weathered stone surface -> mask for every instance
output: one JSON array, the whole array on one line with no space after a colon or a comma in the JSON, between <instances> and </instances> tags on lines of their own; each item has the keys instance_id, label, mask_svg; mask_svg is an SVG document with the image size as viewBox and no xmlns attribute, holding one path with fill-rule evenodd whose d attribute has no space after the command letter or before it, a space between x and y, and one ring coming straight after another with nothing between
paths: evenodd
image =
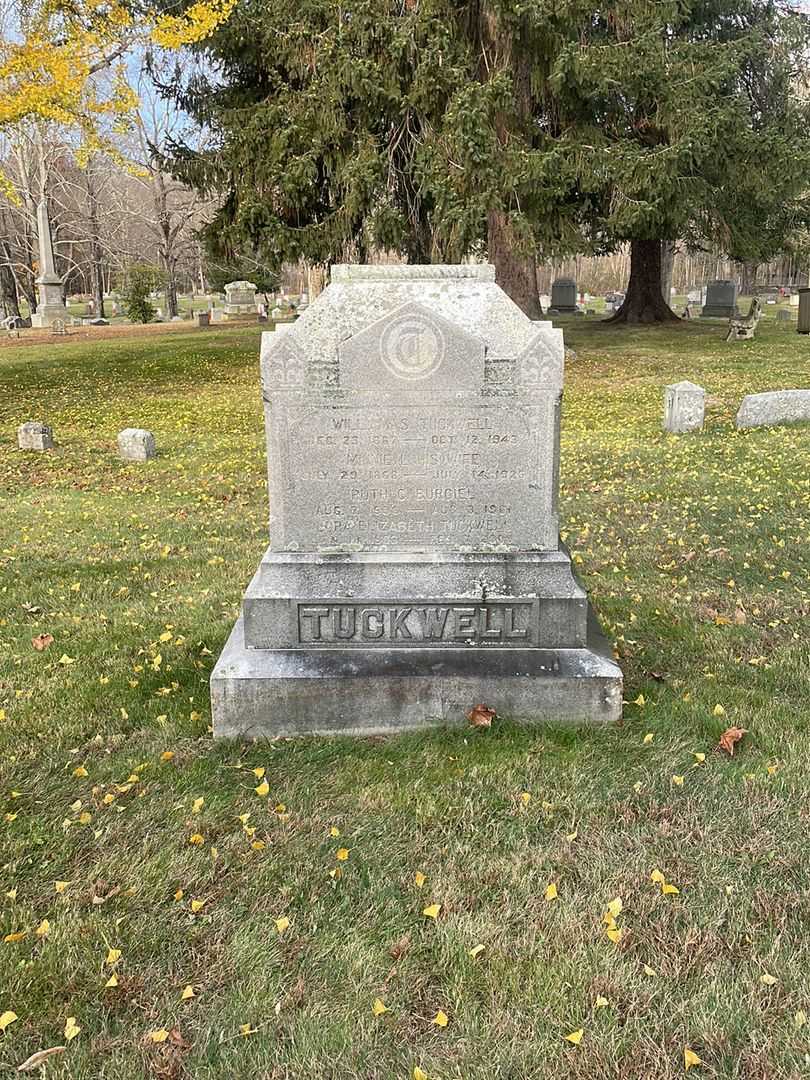
<instances>
[{"instance_id":1,"label":"weathered stone surface","mask_svg":"<svg viewBox=\"0 0 810 1080\"><path fill-rule=\"evenodd\" d=\"M746 396L742 402L735 421L737 428L747 428L805 421L810 421L810 390L788 390L760 393Z\"/></svg>"},{"instance_id":2,"label":"weathered stone surface","mask_svg":"<svg viewBox=\"0 0 810 1080\"><path fill-rule=\"evenodd\" d=\"M703 425L705 409L705 389L685 379L684 381L666 386L664 394L664 416L663 427L665 431L678 434L700 429Z\"/></svg>"},{"instance_id":3,"label":"weathered stone surface","mask_svg":"<svg viewBox=\"0 0 810 1080\"><path fill-rule=\"evenodd\" d=\"M793 316L791 310L789 309L782 308L776 311L776 322L787 323L791 323L793 320Z\"/></svg>"},{"instance_id":4,"label":"weathered stone surface","mask_svg":"<svg viewBox=\"0 0 810 1080\"><path fill-rule=\"evenodd\" d=\"M446 720L460 720L481 695L504 715L601 720L621 711L621 672L596 647L585 593L572 573L570 557L559 542L557 512L560 404L564 361L562 334L548 323L530 321L497 286L490 266L333 267L331 284L296 322L263 334L261 367L267 438L271 545L245 594L242 616L211 678L215 734L275 734L308 731L388 730ZM359 719L352 714L372 707L375 716Z\"/></svg>"},{"instance_id":5,"label":"weathered stone surface","mask_svg":"<svg viewBox=\"0 0 810 1080\"><path fill-rule=\"evenodd\" d=\"M39 421L28 421L18 427L18 449L41 451L53 448L53 433L51 427Z\"/></svg>"},{"instance_id":6,"label":"weathered stone surface","mask_svg":"<svg viewBox=\"0 0 810 1080\"><path fill-rule=\"evenodd\" d=\"M706 298L700 317L711 317L730 318L739 314L737 307L737 287L736 282L729 280L715 280L709 284L706 294Z\"/></svg>"},{"instance_id":7,"label":"weathered stone surface","mask_svg":"<svg viewBox=\"0 0 810 1080\"><path fill-rule=\"evenodd\" d=\"M622 709L622 678L594 617L590 617L587 647L576 649L496 649L482 656L478 650L453 648L356 650L348 656L341 649L259 650L244 647L241 618L233 630L210 679L215 736L240 739L315 734L389 734L445 723L463 723L466 712L478 701L488 702L502 716L525 722L605 723L619 719Z\"/></svg>"},{"instance_id":8,"label":"weathered stone surface","mask_svg":"<svg viewBox=\"0 0 810 1080\"><path fill-rule=\"evenodd\" d=\"M156 447L154 435L146 429L126 428L119 433L117 439L120 457L125 460L144 461L154 458L156 454Z\"/></svg>"}]
</instances>

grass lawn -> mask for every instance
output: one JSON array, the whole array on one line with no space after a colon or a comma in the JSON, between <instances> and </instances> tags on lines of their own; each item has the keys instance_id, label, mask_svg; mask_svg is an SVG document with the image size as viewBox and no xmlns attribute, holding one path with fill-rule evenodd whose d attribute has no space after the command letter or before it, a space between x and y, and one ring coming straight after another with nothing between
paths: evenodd
<instances>
[{"instance_id":1,"label":"grass lawn","mask_svg":"<svg viewBox=\"0 0 810 1080\"><path fill-rule=\"evenodd\" d=\"M8 348L0 353L0 1022L0 1065L8 1072L35 1051L66 1044L42 1069L45 1077L294 1080L477 1080L670 1078L684 1075L686 1047L699 1059L689 1076L768 1080L810 1076L810 659L807 634L810 605L810 431L804 426L736 433L732 417L745 392L809 385L810 341L768 317L754 342L725 345L719 321L639 331L607 329L588 319L562 320L577 357L568 364L563 420L562 517L566 539L622 661L627 702L622 723L600 731L520 727L498 720L488 732L458 727L401 737L213 744L206 681L265 545L267 515L257 353L259 329ZM710 394L706 430L680 439L661 434L662 386L685 377L704 385ZM161 456L145 466L117 460L115 434L129 424L154 430ZM47 454L19 454L15 426L28 418L52 423L59 446ZM733 723L749 730L732 758L714 750L722 730ZM623 903L612 927L602 917L616 897ZM40 633L55 639L43 652L31 646ZM650 880L657 869L678 893Z\"/></svg>"}]
</instances>

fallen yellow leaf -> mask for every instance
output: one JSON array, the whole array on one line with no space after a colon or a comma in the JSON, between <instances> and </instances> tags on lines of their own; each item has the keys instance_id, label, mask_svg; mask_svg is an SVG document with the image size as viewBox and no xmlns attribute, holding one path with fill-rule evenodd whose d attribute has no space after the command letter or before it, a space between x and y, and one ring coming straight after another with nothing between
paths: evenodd
<instances>
[{"instance_id":1,"label":"fallen yellow leaf","mask_svg":"<svg viewBox=\"0 0 810 1080\"><path fill-rule=\"evenodd\" d=\"M620 897L615 897L607 906L607 912L615 919L620 915L623 909L623 903Z\"/></svg>"},{"instance_id":2,"label":"fallen yellow leaf","mask_svg":"<svg viewBox=\"0 0 810 1080\"><path fill-rule=\"evenodd\" d=\"M155 1043L164 1043L169 1036L169 1031L163 1028L149 1032L149 1038Z\"/></svg>"},{"instance_id":3,"label":"fallen yellow leaf","mask_svg":"<svg viewBox=\"0 0 810 1080\"><path fill-rule=\"evenodd\" d=\"M27 931L20 931L7 934L3 939L4 943L17 943L23 940L27 937Z\"/></svg>"},{"instance_id":4,"label":"fallen yellow leaf","mask_svg":"<svg viewBox=\"0 0 810 1080\"><path fill-rule=\"evenodd\" d=\"M545 891L545 901L552 901L558 897L558 893L556 884L552 882L553 883L549 883Z\"/></svg>"},{"instance_id":5,"label":"fallen yellow leaf","mask_svg":"<svg viewBox=\"0 0 810 1080\"><path fill-rule=\"evenodd\" d=\"M374 1016L379 1016L386 1012L387 1010L386 1006L380 998L375 998L372 1004L372 1012Z\"/></svg>"},{"instance_id":6,"label":"fallen yellow leaf","mask_svg":"<svg viewBox=\"0 0 810 1080\"><path fill-rule=\"evenodd\" d=\"M416 871L414 876L414 880L415 884L418 888L422 888L426 880L426 876L420 871Z\"/></svg>"},{"instance_id":7,"label":"fallen yellow leaf","mask_svg":"<svg viewBox=\"0 0 810 1080\"><path fill-rule=\"evenodd\" d=\"M201 846L204 842L204 837L198 833L194 833L189 838L189 843L196 846Z\"/></svg>"},{"instance_id":8,"label":"fallen yellow leaf","mask_svg":"<svg viewBox=\"0 0 810 1080\"><path fill-rule=\"evenodd\" d=\"M337 850L336 855L336 859L339 861L347 861L349 857L349 849L342 847Z\"/></svg>"},{"instance_id":9,"label":"fallen yellow leaf","mask_svg":"<svg viewBox=\"0 0 810 1080\"><path fill-rule=\"evenodd\" d=\"M595 1007L598 1008L605 1007L609 1005L608 999L603 996L599 995L595 1000Z\"/></svg>"},{"instance_id":10,"label":"fallen yellow leaf","mask_svg":"<svg viewBox=\"0 0 810 1080\"><path fill-rule=\"evenodd\" d=\"M564 1036L565 1040L578 1047L584 1034L584 1029L578 1029Z\"/></svg>"},{"instance_id":11,"label":"fallen yellow leaf","mask_svg":"<svg viewBox=\"0 0 810 1080\"><path fill-rule=\"evenodd\" d=\"M82 1028L76 1023L76 1017L67 1017L64 1032L64 1038L69 1042L79 1034Z\"/></svg>"},{"instance_id":12,"label":"fallen yellow leaf","mask_svg":"<svg viewBox=\"0 0 810 1080\"><path fill-rule=\"evenodd\" d=\"M441 909L441 904L433 903L425 908L423 911L423 915L430 918L435 919L438 915Z\"/></svg>"},{"instance_id":13,"label":"fallen yellow leaf","mask_svg":"<svg viewBox=\"0 0 810 1080\"><path fill-rule=\"evenodd\" d=\"M114 972L110 977L105 984L105 988L114 988L119 985L117 976Z\"/></svg>"},{"instance_id":14,"label":"fallen yellow leaf","mask_svg":"<svg viewBox=\"0 0 810 1080\"><path fill-rule=\"evenodd\" d=\"M0 1016L0 1032L5 1032L8 1027L18 1019L17 1014L10 1010L5 1010Z\"/></svg>"},{"instance_id":15,"label":"fallen yellow leaf","mask_svg":"<svg viewBox=\"0 0 810 1080\"><path fill-rule=\"evenodd\" d=\"M445 1012L441 1010L438 1010L436 1015L432 1021L433 1024L442 1028L447 1027L449 1021Z\"/></svg>"},{"instance_id":16,"label":"fallen yellow leaf","mask_svg":"<svg viewBox=\"0 0 810 1080\"><path fill-rule=\"evenodd\" d=\"M702 1059L693 1051L687 1047L684 1050L684 1062L685 1070L688 1071L693 1066L702 1064Z\"/></svg>"},{"instance_id":17,"label":"fallen yellow leaf","mask_svg":"<svg viewBox=\"0 0 810 1080\"><path fill-rule=\"evenodd\" d=\"M482 944L477 944L469 950L469 955L474 959L484 950L485 946Z\"/></svg>"},{"instance_id":18,"label":"fallen yellow leaf","mask_svg":"<svg viewBox=\"0 0 810 1080\"><path fill-rule=\"evenodd\" d=\"M275 920L276 929L279 934L283 933L290 925L290 921L288 917L283 916Z\"/></svg>"},{"instance_id":19,"label":"fallen yellow leaf","mask_svg":"<svg viewBox=\"0 0 810 1080\"><path fill-rule=\"evenodd\" d=\"M267 796L269 792L269 784L267 780L264 780L254 789L256 794L261 797Z\"/></svg>"},{"instance_id":20,"label":"fallen yellow leaf","mask_svg":"<svg viewBox=\"0 0 810 1080\"><path fill-rule=\"evenodd\" d=\"M617 928L609 927L606 931L607 936L612 942L617 943L620 941L622 933L621 929Z\"/></svg>"},{"instance_id":21,"label":"fallen yellow leaf","mask_svg":"<svg viewBox=\"0 0 810 1080\"><path fill-rule=\"evenodd\" d=\"M190 905L191 911L194 913L198 913L202 909L206 902L205 900L192 899Z\"/></svg>"},{"instance_id":22,"label":"fallen yellow leaf","mask_svg":"<svg viewBox=\"0 0 810 1080\"><path fill-rule=\"evenodd\" d=\"M174 751L166 750L161 753L160 758L161 762L168 762L172 760L175 755Z\"/></svg>"},{"instance_id":23,"label":"fallen yellow leaf","mask_svg":"<svg viewBox=\"0 0 810 1080\"><path fill-rule=\"evenodd\" d=\"M180 1000L184 1001L196 997L195 992L192 985L188 984L183 989L180 996Z\"/></svg>"},{"instance_id":24,"label":"fallen yellow leaf","mask_svg":"<svg viewBox=\"0 0 810 1080\"><path fill-rule=\"evenodd\" d=\"M760 977L760 981L763 985L770 986L775 985L778 980L773 976L767 973L763 973Z\"/></svg>"},{"instance_id":25,"label":"fallen yellow leaf","mask_svg":"<svg viewBox=\"0 0 810 1080\"><path fill-rule=\"evenodd\" d=\"M44 937L48 935L50 930L50 925L48 919L43 919L36 929L35 934L39 937Z\"/></svg>"}]
</instances>

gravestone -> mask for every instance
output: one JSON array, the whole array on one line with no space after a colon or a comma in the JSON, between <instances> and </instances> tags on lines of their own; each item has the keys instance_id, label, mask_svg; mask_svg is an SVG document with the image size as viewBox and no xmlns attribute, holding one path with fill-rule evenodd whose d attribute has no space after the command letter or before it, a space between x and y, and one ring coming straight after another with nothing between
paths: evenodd
<instances>
[{"instance_id":1,"label":"gravestone","mask_svg":"<svg viewBox=\"0 0 810 1080\"><path fill-rule=\"evenodd\" d=\"M801 288L797 291L799 296L798 315L797 332L801 334L810 334L810 288Z\"/></svg>"},{"instance_id":2,"label":"gravestone","mask_svg":"<svg viewBox=\"0 0 810 1080\"><path fill-rule=\"evenodd\" d=\"M446 721L461 722L471 706L484 701L501 715L526 720L608 721L621 715L622 680L559 538L557 501L563 341L560 329L528 319L495 283L493 266L334 266L330 284L297 322L263 335L261 363L267 444L271 543L244 597L242 612L210 678L214 735L244 737L320 732L388 732Z\"/></svg>"},{"instance_id":3,"label":"gravestone","mask_svg":"<svg viewBox=\"0 0 810 1080\"><path fill-rule=\"evenodd\" d=\"M39 260L40 275L36 280L38 300L36 312L31 315L31 327L42 328L52 327L55 321L60 321L64 324L70 317L63 299L62 279L56 272L55 261L46 201L42 199L37 209Z\"/></svg>"},{"instance_id":4,"label":"gravestone","mask_svg":"<svg viewBox=\"0 0 810 1080\"><path fill-rule=\"evenodd\" d=\"M739 314L736 303L737 297L737 287L736 282L729 280L715 280L709 284L706 293L706 298L701 314L702 318L709 317L730 318Z\"/></svg>"},{"instance_id":5,"label":"gravestone","mask_svg":"<svg viewBox=\"0 0 810 1080\"><path fill-rule=\"evenodd\" d=\"M197 312L195 316L196 320L196 325L199 327L208 327L210 323L210 312Z\"/></svg>"},{"instance_id":6,"label":"gravestone","mask_svg":"<svg viewBox=\"0 0 810 1080\"><path fill-rule=\"evenodd\" d=\"M758 393L746 396L743 400L735 420L737 429L810 421L810 389L797 389Z\"/></svg>"},{"instance_id":7,"label":"gravestone","mask_svg":"<svg viewBox=\"0 0 810 1080\"><path fill-rule=\"evenodd\" d=\"M247 315L255 315L257 311L256 294L257 286L250 281L234 281L225 285L225 302L224 311L226 319L235 318Z\"/></svg>"},{"instance_id":8,"label":"gravestone","mask_svg":"<svg viewBox=\"0 0 810 1080\"><path fill-rule=\"evenodd\" d=\"M146 429L128 428L121 431L118 435L117 440L120 457L125 460L136 461L145 461L156 457L156 447L154 435Z\"/></svg>"},{"instance_id":9,"label":"gravestone","mask_svg":"<svg viewBox=\"0 0 810 1080\"><path fill-rule=\"evenodd\" d=\"M793 319L793 315L789 308L780 308L776 314L776 321L783 323L792 323Z\"/></svg>"},{"instance_id":10,"label":"gravestone","mask_svg":"<svg viewBox=\"0 0 810 1080\"><path fill-rule=\"evenodd\" d=\"M668 432L678 434L701 429L704 421L705 405L705 390L697 384L686 380L666 386L664 396L664 414L663 429Z\"/></svg>"},{"instance_id":11,"label":"gravestone","mask_svg":"<svg viewBox=\"0 0 810 1080\"><path fill-rule=\"evenodd\" d=\"M577 289L576 282L569 278L558 278L552 283L550 311L559 314L581 314L580 310L577 305Z\"/></svg>"},{"instance_id":12,"label":"gravestone","mask_svg":"<svg viewBox=\"0 0 810 1080\"><path fill-rule=\"evenodd\" d=\"M52 429L42 422L30 421L24 423L18 427L18 447L22 450L42 451L53 448L53 436Z\"/></svg>"}]
</instances>

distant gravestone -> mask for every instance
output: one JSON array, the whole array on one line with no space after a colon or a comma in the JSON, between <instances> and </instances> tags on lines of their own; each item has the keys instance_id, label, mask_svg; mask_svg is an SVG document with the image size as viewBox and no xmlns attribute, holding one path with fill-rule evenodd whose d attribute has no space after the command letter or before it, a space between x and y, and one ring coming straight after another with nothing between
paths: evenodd
<instances>
[{"instance_id":1,"label":"distant gravestone","mask_svg":"<svg viewBox=\"0 0 810 1080\"><path fill-rule=\"evenodd\" d=\"M621 674L599 633L558 532L559 415L563 368L563 334L546 322L531 322L496 284L493 266L333 266L330 284L312 305L306 318L262 336L262 366L270 496L270 545L244 597L243 611L210 678L214 735L245 737L321 732L383 732L461 720L476 703L485 701L501 715L523 719L607 721L621 716Z\"/></svg>"},{"instance_id":2,"label":"distant gravestone","mask_svg":"<svg viewBox=\"0 0 810 1080\"><path fill-rule=\"evenodd\" d=\"M789 309L781 308L776 312L776 321L782 323L793 323L793 317L792 313Z\"/></svg>"},{"instance_id":3,"label":"distant gravestone","mask_svg":"<svg viewBox=\"0 0 810 1080\"><path fill-rule=\"evenodd\" d=\"M210 312L198 312L195 317L196 319L196 325L201 328L210 326Z\"/></svg>"},{"instance_id":4,"label":"distant gravestone","mask_svg":"<svg viewBox=\"0 0 810 1080\"><path fill-rule=\"evenodd\" d=\"M708 317L729 318L739 314L737 307L737 287L736 282L729 280L716 280L709 284L706 294L706 299L701 314L702 318Z\"/></svg>"},{"instance_id":5,"label":"distant gravestone","mask_svg":"<svg viewBox=\"0 0 810 1080\"><path fill-rule=\"evenodd\" d=\"M701 429L704 421L705 405L705 390L701 386L685 380L678 383L666 386L664 396L664 414L663 429L668 432L678 434Z\"/></svg>"},{"instance_id":6,"label":"distant gravestone","mask_svg":"<svg viewBox=\"0 0 810 1080\"><path fill-rule=\"evenodd\" d=\"M792 307L798 307L800 299L799 292L797 291L791 293L789 297L789 305Z\"/></svg>"},{"instance_id":7,"label":"distant gravestone","mask_svg":"<svg viewBox=\"0 0 810 1080\"><path fill-rule=\"evenodd\" d=\"M256 294L258 286L248 281L234 281L225 285L225 303L224 312L226 318L236 318L247 315L255 315L257 311Z\"/></svg>"},{"instance_id":8,"label":"distant gravestone","mask_svg":"<svg viewBox=\"0 0 810 1080\"><path fill-rule=\"evenodd\" d=\"M136 461L145 461L156 457L156 447L154 435L146 429L128 428L121 431L118 435L117 440L120 457L125 460Z\"/></svg>"},{"instance_id":9,"label":"distant gravestone","mask_svg":"<svg viewBox=\"0 0 810 1080\"><path fill-rule=\"evenodd\" d=\"M24 450L42 451L53 448L53 433L51 427L41 422L33 421L28 421L19 426L17 432L19 449Z\"/></svg>"},{"instance_id":10,"label":"distant gravestone","mask_svg":"<svg viewBox=\"0 0 810 1080\"><path fill-rule=\"evenodd\" d=\"M742 402L735 421L737 428L747 428L805 421L810 421L810 390L786 390L760 393L746 396Z\"/></svg>"},{"instance_id":11,"label":"distant gravestone","mask_svg":"<svg viewBox=\"0 0 810 1080\"><path fill-rule=\"evenodd\" d=\"M560 314L581 314L580 310L577 305L577 286L575 280L568 278L558 278L552 284L550 310Z\"/></svg>"}]
</instances>

